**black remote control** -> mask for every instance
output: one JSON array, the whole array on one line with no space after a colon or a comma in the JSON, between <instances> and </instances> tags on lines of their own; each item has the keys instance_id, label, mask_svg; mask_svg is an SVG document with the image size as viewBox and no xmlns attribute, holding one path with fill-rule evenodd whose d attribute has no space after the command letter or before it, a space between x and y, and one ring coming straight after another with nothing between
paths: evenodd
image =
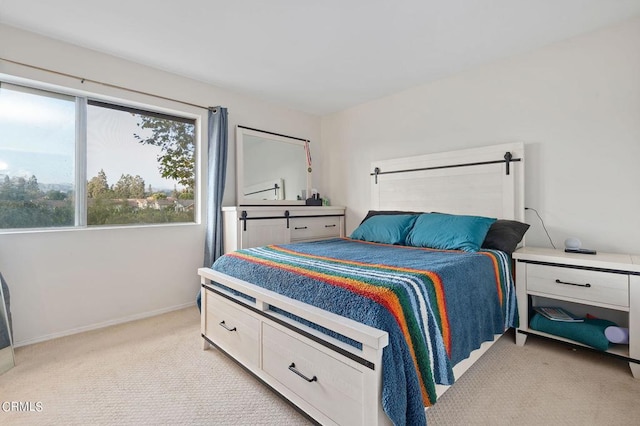
<instances>
[{"instance_id":1,"label":"black remote control","mask_svg":"<svg viewBox=\"0 0 640 426\"><path fill-rule=\"evenodd\" d=\"M582 249L584 248L577 249L573 249L567 248L566 247L565 252L570 253L587 254L594 255L597 253L596 250L588 249Z\"/></svg>"}]
</instances>

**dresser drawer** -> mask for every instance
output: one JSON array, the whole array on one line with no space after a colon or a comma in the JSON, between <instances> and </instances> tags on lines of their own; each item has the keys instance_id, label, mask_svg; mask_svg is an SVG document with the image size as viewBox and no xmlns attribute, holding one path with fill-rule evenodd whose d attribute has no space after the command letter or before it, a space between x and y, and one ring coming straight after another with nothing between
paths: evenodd
<instances>
[{"instance_id":1,"label":"dresser drawer","mask_svg":"<svg viewBox=\"0 0 640 426\"><path fill-rule=\"evenodd\" d=\"M311 217L307 218L301 217L295 218L291 220L290 229L291 241L295 241L319 239L337 237L341 237L341 218L337 216L329 216L325 217Z\"/></svg>"},{"instance_id":2,"label":"dresser drawer","mask_svg":"<svg viewBox=\"0 0 640 426\"><path fill-rule=\"evenodd\" d=\"M543 293L552 297L562 297L574 299L590 303L605 304L625 307L629 307L629 288L628 275L545 265L528 264L526 272L527 278L527 292Z\"/></svg>"},{"instance_id":3,"label":"dresser drawer","mask_svg":"<svg viewBox=\"0 0 640 426\"><path fill-rule=\"evenodd\" d=\"M296 394L337 423L347 425L363 425L363 382L362 373L317 349L310 346L267 324L263 324L263 370Z\"/></svg>"},{"instance_id":4,"label":"dresser drawer","mask_svg":"<svg viewBox=\"0 0 640 426\"><path fill-rule=\"evenodd\" d=\"M259 358L259 343L260 321L249 314L237 308L233 304L216 295L210 291L206 291L206 307L207 311L205 329L205 335L217 345L235 358L253 366L258 366Z\"/></svg>"}]
</instances>

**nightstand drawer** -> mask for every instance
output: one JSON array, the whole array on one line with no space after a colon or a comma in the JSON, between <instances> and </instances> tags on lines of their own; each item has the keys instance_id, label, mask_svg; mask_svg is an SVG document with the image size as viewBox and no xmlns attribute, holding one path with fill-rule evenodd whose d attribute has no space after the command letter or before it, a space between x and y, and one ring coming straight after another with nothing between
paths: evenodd
<instances>
[{"instance_id":1,"label":"nightstand drawer","mask_svg":"<svg viewBox=\"0 0 640 426\"><path fill-rule=\"evenodd\" d=\"M551 297L562 297L603 304L625 307L629 307L629 286L628 275L605 272L544 265L528 264L526 272L527 278L527 288L528 292L542 293Z\"/></svg>"},{"instance_id":2,"label":"nightstand drawer","mask_svg":"<svg viewBox=\"0 0 640 426\"><path fill-rule=\"evenodd\" d=\"M334 216L328 216L326 217L319 217L307 218L299 217L291 220L291 241L296 241L340 237L341 235L340 217Z\"/></svg>"}]
</instances>

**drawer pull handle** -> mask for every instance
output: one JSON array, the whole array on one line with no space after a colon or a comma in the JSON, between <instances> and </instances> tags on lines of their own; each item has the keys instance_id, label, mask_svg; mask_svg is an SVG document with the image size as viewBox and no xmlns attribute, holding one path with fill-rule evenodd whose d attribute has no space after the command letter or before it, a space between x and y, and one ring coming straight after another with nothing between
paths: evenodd
<instances>
[{"instance_id":1,"label":"drawer pull handle","mask_svg":"<svg viewBox=\"0 0 640 426\"><path fill-rule=\"evenodd\" d=\"M308 228L307 226L303 226L301 227L294 227L295 230L304 229L308 229Z\"/></svg>"},{"instance_id":2,"label":"drawer pull handle","mask_svg":"<svg viewBox=\"0 0 640 426\"><path fill-rule=\"evenodd\" d=\"M315 375L311 378L309 378L303 374L295 368L295 363L292 362L290 366L287 368L291 371L308 382L312 382L317 381L317 377Z\"/></svg>"},{"instance_id":3,"label":"drawer pull handle","mask_svg":"<svg viewBox=\"0 0 640 426\"><path fill-rule=\"evenodd\" d=\"M334 224L330 224L332 225L325 225L325 228L336 227L336 225Z\"/></svg>"},{"instance_id":4,"label":"drawer pull handle","mask_svg":"<svg viewBox=\"0 0 640 426\"><path fill-rule=\"evenodd\" d=\"M559 284L571 285L576 286L590 288L591 286L591 284L590 283L582 284L567 282L556 279L555 282Z\"/></svg>"},{"instance_id":5,"label":"drawer pull handle","mask_svg":"<svg viewBox=\"0 0 640 426\"><path fill-rule=\"evenodd\" d=\"M226 325L225 321L224 320L220 322L219 325L224 328L228 331L232 332L237 330L236 327L230 328L230 327Z\"/></svg>"}]
</instances>

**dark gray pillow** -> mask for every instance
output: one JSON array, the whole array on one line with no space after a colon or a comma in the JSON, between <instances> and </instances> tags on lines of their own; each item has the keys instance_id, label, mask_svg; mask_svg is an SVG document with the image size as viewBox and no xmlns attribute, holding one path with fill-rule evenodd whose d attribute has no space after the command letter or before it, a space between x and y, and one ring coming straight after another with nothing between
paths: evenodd
<instances>
[{"instance_id":1,"label":"dark gray pillow","mask_svg":"<svg viewBox=\"0 0 640 426\"><path fill-rule=\"evenodd\" d=\"M487 234L481 247L487 249L494 249L503 251L510 255L514 252L517 246L530 226L529 224L511 220L500 219L492 224Z\"/></svg>"},{"instance_id":2,"label":"dark gray pillow","mask_svg":"<svg viewBox=\"0 0 640 426\"><path fill-rule=\"evenodd\" d=\"M369 210L367 214L363 220L362 220L361 224L363 223L369 218L373 216L380 215L396 215L413 214L417 215L422 213L420 212L405 211L391 210L381 210L383 211L375 210Z\"/></svg>"}]
</instances>

